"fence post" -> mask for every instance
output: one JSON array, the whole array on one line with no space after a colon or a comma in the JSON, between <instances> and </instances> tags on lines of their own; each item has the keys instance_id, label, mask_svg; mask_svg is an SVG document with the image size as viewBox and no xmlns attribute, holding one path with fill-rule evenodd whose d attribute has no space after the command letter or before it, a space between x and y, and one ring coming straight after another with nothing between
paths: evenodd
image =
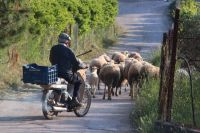
<instances>
[{"instance_id":1,"label":"fence post","mask_svg":"<svg viewBox=\"0 0 200 133\"><path fill-rule=\"evenodd\" d=\"M174 76L175 70L176 60L177 44L178 33L179 19L179 13L180 11L177 7L175 14L175 19L174 26L173 35L172 48L171 59L169 75L170 75L169 82L168 91L167 110L167 114L166 114L167 116L166 121L171 121L171 111L172 107L173 91Z\"/></svg>"},{"instance_id":2,"label":"fence post","mask_svg":"<svg viewBox=\"0 0 200 133\"><path fill-rule=\"evenodd\" d=\"M163 80L164 70L165 56L167 56L163 53L165 53L165 48L167 41L167 33L163 33L163 40L161 50L161 56L160 71L160 85L159 96L158 101L159 99L159 106L158 115L158 119L163 119L163 116L162 118L164 111L164 105L163 107L164 103L165 99L164 99L163 95L166 95L162 93L164 93L163 86Z\"/></svg>"}]
</instances>

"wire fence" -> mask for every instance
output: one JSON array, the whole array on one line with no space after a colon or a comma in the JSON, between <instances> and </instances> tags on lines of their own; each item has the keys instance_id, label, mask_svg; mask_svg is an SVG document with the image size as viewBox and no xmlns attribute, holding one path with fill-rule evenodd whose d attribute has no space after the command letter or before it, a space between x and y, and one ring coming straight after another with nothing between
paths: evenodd
<instances>
[{"instance_id":1,"label":"wire fence","mask_svg":"<svg viewBox=\"0 0 200 133\"><path fill-rule=\"evenodd\" d=\"M179 21L179 14L180 10L176 9L174 24L172 29L170 29L168 33L163 33L163 45L161 51L161 64L160 68L161 78L160 82L159 103L159 118L157 118L163 122L172 122L183 123L190 127L195 127L200 126L200 120L196 118L200 118L200 98L198 94L200 93L200 88L199 84L200 80L200 40L199 33L197 32L193 34L189 32L185 32L179 33L179 29L182 25L182 22ZM193 32L189 29L190 25L187 30ZM199 22L195 23L199 25Z\"/></svg>"}]
</instances>

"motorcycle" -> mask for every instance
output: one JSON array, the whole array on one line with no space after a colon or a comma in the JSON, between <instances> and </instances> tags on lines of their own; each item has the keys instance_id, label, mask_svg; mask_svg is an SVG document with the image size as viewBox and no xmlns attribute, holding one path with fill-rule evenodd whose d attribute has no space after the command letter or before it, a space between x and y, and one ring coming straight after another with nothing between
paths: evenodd
<instances>
[{"instance_id":1,"label":"motorcycle","mask_svg":"<svg viewBox=\"0 0 200 133\"><path fill-rule=\"evenodd\" d=\"M86 82L86 80L80 71L85 69L86 71L86 68L84 68L84 64L79 58L79 66L76 67L74 71L78 74L81 79L81 85L79 90L77 99L84 105L79 108L73 108L69 105L72 99L73 89L74 88L72 84L70 84L66 81L64 79L58 78L58 80L55 78L55 74L53 80L58 81L56 82L52 84L46 84L49 80L46 75L46 72L47 74L49 70L54 70L52 71L56 72L56 67L54 66L49 68L44 66L38 66L36 63L32 64L24 65L23 68L23 79L22 79L24 83L30 83L39 85L43 88L42 105L42 110L43 114L46 119L52 119L62 112L70 112L74 111L75 115L79 117L81 117L85 116L88 112L90 108L91 102L90 86ZM88 53L92 51L92 49L81 54L76 56L76 57L81 56ZM42 83L44 83L43 79L45 77L45 85ZM43 72L41 71L45 71L45 73Z\"/></svg>"},{"instance_id":2,"label":"motorcycle","mask_svg":"<svg viewBox=\"0 0 200 133\"><path fill-rule=\"evenodd\" d=\"M44 90L43 89L42 104L42 110L43 114L46 119L52 119L56 117L59 113L64 112L71 112L73 111L77 117L84 117L88 112L90 108L91 102L90 86L86 83L82 77L80 75L82 82L82 83L79 90L78 99L78 100L84 105L79 108L71 109L70 106L70 101L72 100L73 86L73 85L68 83L63 79L58 78L60 79L54 84L48 85L40 85Z\"/></svg>"}]
</instances>

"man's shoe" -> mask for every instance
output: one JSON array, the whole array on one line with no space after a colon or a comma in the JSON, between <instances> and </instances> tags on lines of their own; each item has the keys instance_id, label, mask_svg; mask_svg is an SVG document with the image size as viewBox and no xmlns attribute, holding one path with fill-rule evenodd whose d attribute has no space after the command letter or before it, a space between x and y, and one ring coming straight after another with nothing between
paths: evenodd
<instances>
[{"instance_id":1,"label":"man's shoe","mask_svg":"<svg viewBox=\"0 0 200 133\"><path fill-rule=\"evenodd\" d=\"M70 101L70 106L73 108L79 108L83 106L84 105L80 103L77 98L72 98L71 103Z\"/></svg>"}]
</instances>

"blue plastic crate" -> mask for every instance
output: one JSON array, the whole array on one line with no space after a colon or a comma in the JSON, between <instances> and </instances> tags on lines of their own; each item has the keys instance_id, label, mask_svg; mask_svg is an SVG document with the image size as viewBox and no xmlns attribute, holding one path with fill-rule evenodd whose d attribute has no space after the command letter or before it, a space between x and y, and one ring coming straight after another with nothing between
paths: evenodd
<instances>
[{"instance_id":1,"label":"blue plastic crate","mask_svg":"<svg viewBox=\"0 0 200 133\"><path fill-rule=\"evenodd\" d=\"M58 79L57 72L57 66L55 65L49 67L47 66L40 66L36 64L28 64L23 66L23 81L24 83L28 83L44 85L55 83Z\"/></svg>"}]
</instances>

